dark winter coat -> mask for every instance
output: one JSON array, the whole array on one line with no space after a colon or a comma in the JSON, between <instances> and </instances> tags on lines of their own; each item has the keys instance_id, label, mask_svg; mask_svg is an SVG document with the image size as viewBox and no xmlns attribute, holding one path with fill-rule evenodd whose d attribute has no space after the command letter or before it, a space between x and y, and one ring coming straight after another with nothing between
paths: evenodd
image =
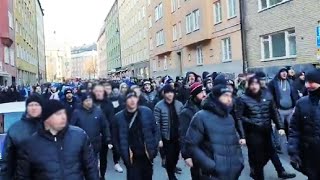
<instances>
[{"instance_id":1,"label":"dark winter coat","mask_svg":"<svg viewBox=\"0 0 320 180\"><path fill-rule=\"evenodd\" d=\"M320 160L319 156L320 148L320 105L319 107L320 92L318 96L314 101L312 95L307 96L303 97L297 102L293 116L290 123L289 133L288 148L289 155L292 157L299 157L302 161L302 167L301 169L303 173L311 169L315 169L315 168L320 166Z\"/></svg>"},{"instance_id":2,"label":"dark winter coat","mask_svg":"<svg viewBox=\"0 0 320 180\"><path fill-rule=\"evenodd\" d=\"M109 99L111 102L114 108L114 114L118 113L119 112L125 108L125 98L121 95L116 96L112 95Z\"/></svg>"},{"instance_id":3,"label":"dark winter coat","mask_svg":"<svg viewBox=\"0 0 320 180\"><path fill-rule=\"evenodd\" d=\"M70 102L68 102L66 98L63 98L61 101L65 107L67 112L68 121L70 122L71 118L72 120L72 115L75 109L77 109L81 107L79 100L75 97L72 98L74 99Z\"/></svg>"},{"instance_id":4,"label":"dark winter coat","mask_svg":"<svg viewBox=\"0 0 320 180\"><path fill-rule=\"evenodd\" d=\"M157 123L161 136L162 139L171 140L170 137L171 128L170 125L171 120L170 117L169 108L165 101L166 100L161 100L161 101L157 103L154 109L154 113L155 119ZM180 114L183 107L183 104L177 100L174 100L174 105L178 116L178 118Z\"/></svg>"},{"instance_id":5,"label":"dark winter coat","mask_svg":"<svg viewBox=\"0 0 320 180\"><path fill-rule=\"evenodd\" d=\"M247 91L245 95L241 96L237 101L237 117L238 117L242 120L243 126L246 132L251 131L258 131L263 130L270 131L271 133L272 127L272 119L275 124L278 130L279 129L283 129L283 125L280 119L280 117L272 97L267 91L261 91L261 95L254 97Z\"/></svg>"},{"instance_id":6,"label":"dark winter coat","mask_svg":"<svg viewBox=\"0 0 320 180\"><path fill-rule=\"evenodd\" d=\"M308 95L308 92L305 86L305 81L304 81L299 78L298 78L294 80L293 85L293 86L295 89L296 90L304 96Z\"/></svg>"},{"instance_id":7,"label":"dark winter coat","mask_svg":"<svg viewBox=\"0 0 320 180\"><path fill-rule=\"evenodd\" d=\"M200 106L195 103L192 99L189 99L185 105L184 106L180 114L179 119L180 122L179 127L179 131L181 146L181 153L183 158L186 159L191 158L191 154L188 151L185 145L185 137L191 121L194 115L199 111L200 111Z\"/></svg>"},{"instance_id":8,"label":"dark winter coat","mask_svg":"<svg viewBox=\"0 0 320 180\"><path fill-rule=\"evenodd\" d=\"M244 162L238 136L237 134L233 117L229 113L228 108L218 101L218 99L210 95L204 102L203 109L196 113L192 120L186 136L186 144L192 155L193 161L200 169L200 174L208 176L221 180L237 180L241 174L244 167Z\"/></svg>"},{"instance_id":9,"label":"dark winter coat","mask_svg":"<svg viewBox=\"0 0 320 180\"><path fill-rule=\"evenodd\" d=\"M280 103L281 96L280 92L280 88L278 84L280 77L280 71L279 74L268 84L268 88L270 92L273 96L274 100L275 103L277 108L279 109L281 108ZM286 80L288 81L290 85L291 95L292 104L292 108L294 108L296 102L299 98L298 92L294 87L291 80Z\"/></svg>"},{"instance_id":10,"label":"dark winter coat","mask_svg":"<svg viewBox=\"0 0 320 180\"><path fill-rule=\"evenodd\" d=\"M146 100L147 107L149 107L152 111L154 108L154 107L158 100L157 99L157 92L154 90L150 91L152 92L145 92L147 91L142 92L141 96Z\"/></svg>"},{"instance_id":11,"label":"dark winter coat","mask_svg":"<svg viewBox=\"0 0 320 180\"><path fill-rule=\"evenodd\" d=\"M38 118L31 119L26 117L24 114L20 121L18 121L9 128L4 144L4 153L3 157L7 171L7 177L12 180L16 170L19 150L23 149L24 147L22 146L23 142L30 138L32 134L36 132L38 128L40 123L40 119Z\"/></svg>"},{"instance_id":12,"label":"dark winter coat","mask_svg":"<svg viewBox=\"0 0 320 180\"><path fill-rule=\"evenodd\" d=\"M152 161L157 156L158 150L159 136L159 132L152 112L148 107L139 106L137 112L138 110L138 114L135 120L140 120L143 136L142 138L144 142L145 146L145 151L147 152L149 160ZM130 165L129 144L129 124L132 119L127 119L126 113L126 109L116 114L114 124L112 129L113 141L114 146L117 152L119 152L126 166Z\"/></svg>"},{"instance_id":13,"label":"dark winter coat","mask_svg":"<svg viewBox=\"0 0 320 180\"><path fill-rule=\"evenodd\" d=\"M112 124L112 122L114 119L114 114L115 116L114 109L112 102L108 99L106 98L103 100L98 100L94 99L94 104L102 110L105 116L109 122L109 124Z\"/></svg>"},{"instance_id":14,"label":"dark winter coat","mask_svg":"<svg viewBox=\"0 0 320 180\"><path fill-rule=\"evenodd\" d=\"M98 170L97 161L94 155L93 149L87 134L82 129L72 126L68 126L56 135L58 136L53 136L50 132L46 131L42 128L24 143L24 147L21 154L21 159L18 160L17 175L17 180L69 180L84 180L82 179L91 180L99 180L99 175Z\"/></svg>"},{"instance_id":15,"label":"dark winter coat","mask_svg":"<svg viewBox=\"0 0 320 180\"><path fill-rule=\"evenodd\" d=\"M89 110L86 109L82 107L74 111L73 116L71 120L71 125L73 125L79 127L85 131L88 135L90 139L90 141L93 146L93 148L96 153L101 151L102 144L103 142L103 145L111 144L111 139L110 126L108 121L105 117L103 113L100 108L94 107L93 107Z\"/></svg>"}]
</instances>

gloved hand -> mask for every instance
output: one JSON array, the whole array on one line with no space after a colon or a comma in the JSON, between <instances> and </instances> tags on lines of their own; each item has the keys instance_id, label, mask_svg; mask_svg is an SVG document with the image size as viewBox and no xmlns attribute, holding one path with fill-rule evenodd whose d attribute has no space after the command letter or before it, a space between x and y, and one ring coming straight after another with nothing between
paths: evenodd
<instances>
[{"instance_id":1,"label":"gloved hand","mask_svg":"<svg viewBox=\"0 0 320 180\"><path fill-rule=\"evenodd\" d=\"M290 163L294 169L295 169L300 172L301 172L302 161L301 160L299 156L291 156L290 159Z\"/></svg>"}]
</instances>

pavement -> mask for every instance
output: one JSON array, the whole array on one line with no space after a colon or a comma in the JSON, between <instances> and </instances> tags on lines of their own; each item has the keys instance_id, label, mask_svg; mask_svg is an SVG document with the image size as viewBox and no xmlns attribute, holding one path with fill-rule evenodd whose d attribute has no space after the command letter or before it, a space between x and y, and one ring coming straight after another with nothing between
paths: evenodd
<instances>
[{"instance_id":1,"label":"pavement","mask_svg":"<svg viewBox=\"0 0 320 180\"><path fill-rule=\"evenodd\" d=\"M108 159L108 168L106 178L108 180L126 180L126 173L118 173L114 170L113 166L114 166L111 153L110 152ZM168 180L165 169L161 167L161 161L159 157L158 156L155 160L154 165L154 171L153 180ZM296 171L291 167L288 155L284 154L279 156L281 157L280 158L284 168L289 172L293 172L297 174L297 177L292 180L306 180L307 178L300 173ZM278 179L277 174L274 167L271 162L270 160L269 163L265 166L264 170L265 174L265 179L268 180L276 180ZM177 175L178 180L191 180L191 178L189 168L186 167L182 159L179 162L178 167L182 168L183 170L181 175ZM247 153L247 149L243 147L243 154L245 158L245 167L239 180L249 180L251 179L249 175L249 169ZM125 169L123 165L121 166Z\"/></svg>"}]
</instances>

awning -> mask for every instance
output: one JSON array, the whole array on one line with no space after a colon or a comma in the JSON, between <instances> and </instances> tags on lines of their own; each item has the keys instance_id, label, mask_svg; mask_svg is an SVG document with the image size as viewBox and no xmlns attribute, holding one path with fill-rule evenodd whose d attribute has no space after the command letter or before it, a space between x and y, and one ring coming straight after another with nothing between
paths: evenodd
<instances>
[{"instance_id":1,"label":"awning","mask_svg":"<svg viewBox=\"0 0 320 180\"><path fill-rule=\"evenodd\" d=\"M10 74L6 72L0 71L0 76L4 76L7 77L12 76Z\"/></svg>"}]
</instances>

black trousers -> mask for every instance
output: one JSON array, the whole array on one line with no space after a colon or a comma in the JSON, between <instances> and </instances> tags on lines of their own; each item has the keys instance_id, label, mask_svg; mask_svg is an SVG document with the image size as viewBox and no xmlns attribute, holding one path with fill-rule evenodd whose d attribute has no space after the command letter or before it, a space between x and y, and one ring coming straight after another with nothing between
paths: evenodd
<instances>
[{"instance_id":1,"label":"black trousers","mask_svg":"<svg viewBox=\"0 0 320 180\"><path fill-rule=\"evenodd\" d=\"M152 180L153 170L153 165L151 161L146 157L148 156L143 156L137 157L133 156L133 164L126 167L127 169L127 180Z\"/></svg>"},{"instance_id":2,"label":"black trousers","mask_svg":"<svg viewBox=\"0 0 320 180\"><path fill-rule=\"evenodd\" d=\"M103 146L101 149L100 154L99 152L100 164L100 173L101 177L105 177L105 176L107 169L107 158L108 152L109 150L107 146ZM112 150L113 155L113 159L114 163L115 164L119 163L120 159L120 157L119 153L116 152L114 148Z\"/></svg>"},{"instance_id":3,"label":"black trousers","mask_svg":"<svg viewBox=\"0 0 320 180\"><path fill-rule=\"evenodd\" d=\"M200 175L199 168L195 166L190 169L191 173L192 180L200 180Z\"/></svg>"},{"instance_id":4,"label":"black trousers","mask_svg":"<svg viewBox=\"0 0 320 180\"><path fill-rule=\"evenodd\" d=\"M178 162L179 159L180 149L179 141L177 140L164 140L163 143L163 153L166 163L166 169L169 179L170 180L175 177L175 172L176 166Z\"/></svg>"}]
</instances>

